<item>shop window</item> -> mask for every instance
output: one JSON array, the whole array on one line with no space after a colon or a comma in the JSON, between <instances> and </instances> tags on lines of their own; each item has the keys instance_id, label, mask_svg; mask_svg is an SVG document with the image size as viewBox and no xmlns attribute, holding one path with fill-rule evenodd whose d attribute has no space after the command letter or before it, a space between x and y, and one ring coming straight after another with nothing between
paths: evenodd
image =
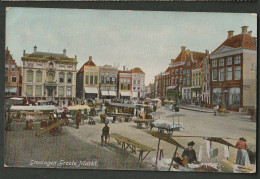
<instances>
[{"instance_id":1,"label":"shop window","mask_svg":"<svg viewBox=\"0 0 260 179\"><path fill-rule=\"evenodd\" d=\"M230 88L229 91L229 106L232 107L239 107L240 105L240 88Z\"/></svg>"},{"instance_id":2,"label":"shop window","mask_svg":"<svg viewBox=\"0 0 260 179\"><path fill-rule=\"evenodd\" d=\"M216 105L220 105L221 103L221 88L213 88L213 104Z\"/></svg>"}]
</instances>

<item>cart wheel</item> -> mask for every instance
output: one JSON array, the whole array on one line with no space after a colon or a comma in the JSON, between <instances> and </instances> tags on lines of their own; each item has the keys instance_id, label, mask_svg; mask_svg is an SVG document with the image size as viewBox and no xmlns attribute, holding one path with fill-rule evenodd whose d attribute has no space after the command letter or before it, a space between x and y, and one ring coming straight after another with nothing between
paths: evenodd
<instances>
[{"instance_id":1,"label":"cart wheel","mask_svg":"<svg viewBox=\"0 0 260 179\"><path fill-rule=\"evenodd\" d=\"M164 129L162 129L158 128L158 132L160 133L164 133Z\"/></svg>"},{"instance_id":2,"label":"cart wheel","mask_svg":"<svg viewBox=\"0 0 260 179\"><path fill-rule=\"evenodd\" d=\"M61 125L60 127L56 127L51 130L50 129L50 134L53 136L57 136L61 133L62 129Z\"/></svg>"},{"instance_id":3,"label":"cart wheel","mask_svg":"<svg viewBox=\"0 0 260 179\"><path fill-rule=\"evenodd\" d=\"M141 123L137 123L137 127L140 128L142 128L142 124Z\"/></svg>"},{"instance_id":4,"label":"cart wheel","mask_svg":"<svg viewBox=\"0 0 260 179\"><path fill-rule=\"evenodd\" d=\"M145 128L149 128L150 127L149 122L145 122Z\"/></svg>"},{"instance_id":5,"label":"cart wheel","mask_svg":"<svg viewBox=\"0 0 260 179\"><path fill-rule=\"evenodd\" d=\"M172 131L174 130L170 129L168 131L167 129L167 134L170 135L174 132Z\"/></svg>"}]
</instances>

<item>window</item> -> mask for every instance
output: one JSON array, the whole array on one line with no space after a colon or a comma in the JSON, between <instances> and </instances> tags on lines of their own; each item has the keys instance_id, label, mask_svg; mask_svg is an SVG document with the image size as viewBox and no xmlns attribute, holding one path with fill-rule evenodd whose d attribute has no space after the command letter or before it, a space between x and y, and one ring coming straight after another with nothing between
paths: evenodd
<instances>
[{"instance_id":1,"label":"window","mask_svg":"<svg viewBox=\"0 0 260 179\"><path fill-rule=\"evenodd\" d=\"M134 84L136 84L136 80L134 80Z\"/></svg>"},{"instance_id":2,"label":"window","mask_svg":"<svg viewBox=\"0 0 260 179\"><path fill-rule=\"evenodd\" d=\"M180 68L180 74L182 74L182 68Z\"/></svg>"},{"instance_id":3,"label":"window","mask_svg":"<svg viewBox=\"0 0 260 179\"><path fill-rule=\"evenodd\" d=\"M54 74L50 73L48 75L48 80L49 82L53 82L54 80Z\"/></svg>"},{"instance_id":4,"label":"window","mask_svg":"<svg viewBox=\"0 0 260 179\"><path fill-rule=\"evenodd\" d=\"M174 75L174 70L172 70L172 74Z\"/></svg>"},{"instance_id":5,"label":"window","mask_svg":"<svg viewBox=\"0 0 260 179\"><path fill-rule=\"evenodd\" d=\"M103 85L104 81L104 76L101 76L101 82Z\"/></svg>"},{"instance_id":6,"label":"window","mask_svg":"<svg viewBox=\"0 0 260 179\"><path fill-rule=\"evenodd\" d=\"M229 91L229 106L232 107L239 107L240 105L240 88L230 88Z\"/></svg>"},{"instance_id":7,"label":"window","mask_svg":"<svg viewBox=\"0 0 260 179\"><path fill-rule=\"evenodd\" d=\"M8 70L9 69L9 65L7 63L5 66L5 70Z\"/></svg>"},{"instance_id":8,"label":"window","mask_svg":"<svg viewBox=\"0 0 260 179\"><path fill-rule=\"evenodd\" d=\"M203 74L203 81L206 81L206 74Z\"/></svg>"},{"instance_id":9,"label":"window","mask_svg":"<svg viewBox=\"0 0 260 179\"><path fill-rule=\"evenodd\" d=\"M60 66L60 70L65 70L65 66Z\"/></svg>"},{"instance_id":10,"label":"window","mask_svg":"<svg viewBox=\"0 0 260 179\"><path fill-rule=\"evenodd\" d=\"M68 70L72 70L72 66L68 66Z\"/></svg>"},{"instance_id":11,"label":"window","mask_svg":"<svg viewBox=\"0 0 260 179\"><path fill-rule=\"evenodd\" d=\"M72 88L71 87L67 87L67 96L71 96L72 94ZM93 76L92 75L92 77L93 77Z\"/></svg>"},{"instance_id":12,"label":"window","mask_svg":"<svg viewBox=\"0 0 260 179\"><path fill-rule=\"evenodd\" d=\"M106 79L106 83L109 84L110 82L110 78L108 76Z\"/></svg>"},{"instance_id":13,"label":"window","mask_svg":"<svg viewBox=\"0 0 260 179\"><path fill-rule=\"evenodd\" d=\"M95 76L95 85L97 85L98 81L98 76Z\"/></svg>"},{"instance_id":14,"label":"window","mask_svg":"<svg viewBox=\"0 0 260 179\"><path fill-rule=\"evenodd\" d=\"M213 104L216 105L220 105L221 103L221 88L214 88L213 91Z\"/></svg>"},{"instance_id":15,"label":"window","mask_svg":"<svg viewBox=\"0 0 260 179\"><path fill-rule=\"evenodd\" d=\"M137 87L133 87L134 91L136 88Z\"/></svg>"},{"instance_id":16,"label":"window","mask_svg":"<svg viewBox=\"0 0 260 179\"><path fill-rule=\"evenodd\" d=\"M201 78L199 78L199 86L201 86Z\"/></svg>"},{"instance_id":17,"label":"window","mask_svg":"<svg viewBox=\"0 0 260 179\"><path fill-rule=\"evenodd\" d=\"M187 62L187 66L190 66L190 62L191 61Z\"/></svg>"},{"instance_id":18,"label":"window","mask_svg":"<svg viewBox=\"0 0 260 179\"><path fill-rule=\"evenodd\" d=\"M128 90L130 90L130 84L128 84Z\"/></svg>"},{"instance_id":19,"label":"window","mask_svg":"<svg viewBox=\"0 0 260 179\"><path fill-rule=\"evenodd\" d=\"M138 87L138 90L140 90L140 87Z\"/></svg>"},{"instance_id":20,"label":"window","mask_svg":"<svg viewBox=\"0 0 260 179\"><path fill-rule=\"evenodd\" d=\"M189 87L190 83L190 77L187 77L187 84Z\"/></svg>"},{"instance_id":21,"label":"window","mask_svg":"<svg viewBox=\"0 0 260 179\"><path fill-rule=\"evenodd\" d=\"M240 64L241 62L241 56L235 56L234 63L235 64Z\"/></svg>"},{"instance_id":22,"label":"window","mask_svg":"<svg viewBox=\"0 0 260 179\"><path fill-rule=\"evenodd\" d=\"M186 79L187 78L183 77L183 84L185 87L186 83Z\"/></svg>"},{"instance_id":23,"label":"window","mask_svg":"<svg viewBox=\"0 0 260 179\"><path fill-rule=\"evenodd\" d=\"M183 72L183 74L186 74L186 69L184 69Z\"/></svg>"},{"instance_id":24,"label":"window","mask_svg":"<svg viewBox=\"0 0 260 179\"><path fill-rule=\"evenodd\" d=\"M196 86L198 86L198 78L196 78Z\"/></svg>"},{"instance_id":25,"label":"window","mask_svg":"<svg viewBox=\"0 0 260 179\"><path fill-rule=\"evenodd\" d=\"M33 64L32 63L28 63L28 67L31 68L33 68Z\"/></svg>"},{"instance_id":26,"label":"window","mask_svg":"<svg viewBox=\"0 0 260 179\"><path fill-rule=\"evenodd\" d=\"M180 76L180 78L179 82L182 83L182 76Z\"/></svg>"},{"instance_id":27,"label":"window","mask_svg":"<svg viewBox=\"0 0 260 179\"><path fill-rule=\"evenodd\" d=\"M217 69L213 69L215 70L212 70L212 81L217 81Z\"/></svg>"},{"instance_id":28,"label":"window","mask_svg":"<svg viewBox=\"0 0 260 179\"><path fill-rule=\"evenodd\" d=\"M91 74L90 79L90 83L92 86L94 81L93 80L93 76Z\"/></svg>"},{"instance_id":29,"label":"window","mask_svg":"<svg viewBox=\"0 0 260 179\"><path fill-rule=\"evenodd\" d=\"M219 69L219 81L224 81L224 69L222 68L223 69Z\"/></svg>"},{"instance_id":30,"label":"window","mask_svg":"<svg viewBox=\"0 0 260 179\"><path fill-rule=\"evenodd\" d=\"M15 65L12 65L12 71L16 70L15 69Z\"/></svg>"},{"instance_id":31,"label":"window","mask_svg":"<svg viewBox=\"0 0 260 179\"><path fill-rule=\"evenodd\" d=\"M196 73L196 76L198 76L198 73Z\"/></svg>"},{"instance_id":32,"label":"window","mask_svg":"<svg viewBox=\"0 0 260 179\"><path fill-rule=\"evenodd\" d=\"M174 84L174 77L172 77L172 84Z\"/></svg>"},{"instance_id":33,"label":"window","mask_svg":"<svg viewBox=\"0 0 260 179\"><path fill-rule=\"evenodd\" d=\"M40 71L39 70L36 74L36 82L42 82L42 72Z\"/></svg>"},{"instance_id":34,"label":"window","mask_svg":"<svg viewBox=\"0 0 260 179\"><path fill-rule=\"evenodd\" d=\"M33 96L33 86L27 86L26 93L27 96Z\"/></svg>"},{"instance_id":35,"label":"window","mask_svg":"<svg viewBox=\"0 0 260 179\"><path fill-rule=\"evenodd\" d=\"M59 73L59 81L60 83L64 83L64 73Z\"/></svg>"},{"instance_id":36,"label":"window","mask_svg":"<svg viewBox=\"0 0 260 179\"><path fill-rule=\"evenodd\" d=\"M222 59L219 59L219 66L224 66L224 58L220 58Z\"/></svg>"},{"instance_id":37,"label":"window","mask_svg":"<svg viewBox=\"0 0 260 179\"><path fill-rule=\"evenodd\" d=\"M40 86L36 86L35 95L35 96L40 97L38 96L42 96L42 87Z\"/></svg>"},{"instance_id":38,"label":"window","mask_svg":"<svg viewBox=\"0 0 260 179\"><path fill-rule=\"evenodd\" d=\"M216 60L212 60L212 67L217 67L217 60L215 59Z\"/></svg>"},{"instance_id":39,"label":"window","mask_svg":"<svg viewBox=\"0 0 260 179\"><path fill-rule=\"evenodd\" d=\"M211 89L210 88L210 84L211 83L207 82L207 90Z\"/></svg>"},{"instance_id":40,"label":"window","mask_svg":"<svg viewBox=\"0 0 260 179\"><path fill-rule=\"evenodd\" d=\"M193 77L195 77L195 73L193 73Z\"/></svg>"},{"instance_id":41,"label":"window","mask_svg":"<svg viewBox=\"0 0 260 179\"><path fill-rule=\"evenodd\" d=\"M178 69L176 69L176 76L178 73Z\"/></svg>"},{"instance_id":42,"label":"window","mask_svg":"<svg viewBox=\"0 0 260 179\"><path fill-rule=\"evenodd\" d=\"M187 69L187 74L190 74L190 69Z\"/></svg>"},{"instance_id":43,"label":"window","mask_svg":"<svg viewBox=\"0 0 260 179\"><path fill-rule=\"evenodd\" d=\"M240 80L241 78L241 67L239 66L237 67L235 67L235 78L234 76L235 80Z\"/></svg>"},{"instance_id":44,"label":"window","mask_svg":"<svg viewBox=\"0 0 260 179\"><path fill-rule=\"evenodd\" d=\"M232 57L228 57L226 60L226 65L232 65Z\"/></svg>"},{"instance_id":45,"label":"window","mask_svg":"<svg viewBox=\"0 0 260 179\"><path fill-rule=\"evenodd\" d=\"M193 79L193 86L195 86L195 79Z\"/></svg>"},{"instance_id":46,"label":"window","mask_svg":"<svg viewBox=\"0 0 260 179\"><path fill-rule=\"evenodd\" d=\"M85 84L89 84L89 76L87 74L85 77Z\"/></svg>"},{"instance_id":47,"label":"window","mask_svg":"<svg viewBox=\"0 0 260 179\"><path fill-rule=\"evenodd\" d=\"M138 80L138 84L140 84L140 80Z\"/></svg>"},{"instance_id":48,"label":"window","mask_svg":"<svg viewBox=\"0 0 260 179\"><path fill-rule=\"evenodd\" d=\"M178 75L176 78L175 84L178 84Z\"/></svg>"},{"instance_id":49,"label":"window","mask_svg":"<svg viewBox=\"0 0 260 179\"><path fill-rule=\"evenodd\" d=\"M64 97L64 87L62 86L61 85L58 89L58 96L60 97Z\"/></svg>"},{"instance_id":50,"label":"window","mask_svg":"<svg viewBox=\"0 0 260 179\"><path fill-rule=\"evenodd\" d=\"M227 68L226 75L226 80L232 80L232 67L228 67L230 68Z\"/></svg>"},{"instance_id":51,"label":"window","mask_svg":"<svg viewBox=\"0 0 260 179\"><path fill-rule=\"evenodd\" d=\"M72 75L73 74L69 73L67 75L67 83L72 83Z\"/></svg>"},{"instance_id":52,"label":"window","mask_svg":"<svg viewBox=\"0 0 260 179\"><path fill-rule=\"evenodd\" d=\"M33 71L28 71L27 74L27 81L29 82L33 82Z\"/></svg>"},{"instance_id":53,"label":"window","mask_svg":"<svg viewBox=\"0 0 260 179\"><path fill-rule=\"evenodd\" d=\"M16 82L16 76L12 76L12 82Z\"/></svg>"}]
</instances>

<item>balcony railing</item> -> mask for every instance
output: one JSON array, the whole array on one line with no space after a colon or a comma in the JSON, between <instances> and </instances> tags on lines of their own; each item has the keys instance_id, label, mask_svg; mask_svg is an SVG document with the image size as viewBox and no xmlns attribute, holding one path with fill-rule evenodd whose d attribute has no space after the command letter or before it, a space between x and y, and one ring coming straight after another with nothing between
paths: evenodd
<instances>
[{"instance_id":1,"label":"balcony railing","mask_svg":"<svg viewBox=\"0 0 260 179\"><path fill-rule=\"evenodd\" d=\"M45 82L45 86L57 86L57 81L55 80L46 80Z\"/></svg>"}]
</instances>

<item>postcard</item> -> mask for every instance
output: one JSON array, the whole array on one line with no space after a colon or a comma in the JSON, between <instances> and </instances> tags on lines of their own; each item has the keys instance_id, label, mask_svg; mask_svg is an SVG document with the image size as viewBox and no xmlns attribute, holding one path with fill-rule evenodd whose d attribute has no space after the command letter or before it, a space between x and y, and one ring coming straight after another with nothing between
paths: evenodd
<instances>
[{"instance_id":1,"label":"postcard","mask_svg":"<svg viewBox=\"0 0 260 179\"><path fill-rule=\"evenodd\" d=\"M237 173L256 173L256 135L257 43L257 15L248 13L230 13L150 11L108 10L80 9L29 8L11 7L6 9L5 91L5 118L4 122L5 132L4 159L5 167L88 169L123 170Z\"/></svg>"}]
</instances>

